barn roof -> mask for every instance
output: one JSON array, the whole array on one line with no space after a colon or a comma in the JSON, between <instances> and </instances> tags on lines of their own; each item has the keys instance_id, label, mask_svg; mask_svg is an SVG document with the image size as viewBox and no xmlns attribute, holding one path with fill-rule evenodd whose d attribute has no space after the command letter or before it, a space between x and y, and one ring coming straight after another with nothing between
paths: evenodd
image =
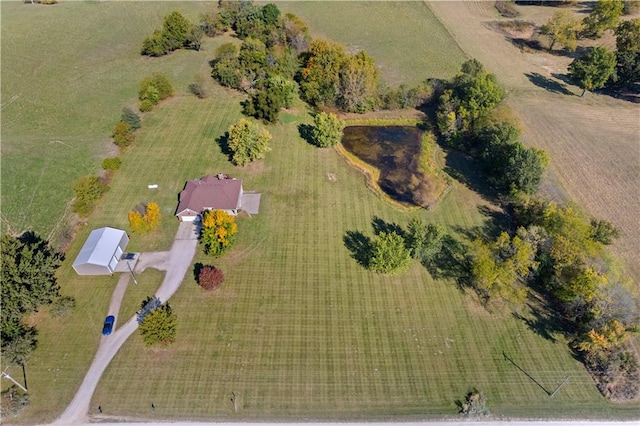
<instances>
[{"instance_id":1,"label":"barn roof","mask_svg":"<svg viewBox=\"0 0 640 426\"><path fill-rule=\"evenodd\" d=\"M125 231L108 227L103 227L92 231L75 260L73 264L74 267L85 264L108 266L111 261L116 250L126 233Z\"/></svg>"}]
</instances>

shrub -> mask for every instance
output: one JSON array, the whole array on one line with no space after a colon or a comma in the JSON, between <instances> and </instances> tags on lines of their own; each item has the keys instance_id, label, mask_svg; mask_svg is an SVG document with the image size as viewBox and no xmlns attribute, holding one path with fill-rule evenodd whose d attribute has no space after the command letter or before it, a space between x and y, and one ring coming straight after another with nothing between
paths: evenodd
<instances>
[{"instance_id":1,"label":"shrub","mask_svg":"<svg viewBox=\"0 0 640 426\"><path fill-rule=\"evenodd\" d=\"M126 107L122 109L121 121L127 123L130 127L133 132L141 127L141 120L139 115L134 112L131 108Z\"/></svg>"},{"instance_id":2,"label":"shrub","mask_svg":"<svg viewBox=\"0 0 640 426\"><path fill-rule=\"evenodd\" d=\"M191 83L188 87L189 92L197 97L201 99L206 99L207 95L206 91L202 82L193 82L195 83Z\"/></svg>"},{"instance_id":3,"label":"shrub","mask_svg":"<svg viewBox=\"0 0 640 426\"><path fill-rule=\"evenodd\" d=\"M87 176L79 179L74 185L75 200L72 205L72 211L76 212L81 217L87 217L93 210L95 206L105 192L109 191L109 187L101 181L99 177L95 176Z\"/></svg>"},{"instance_id":4,"label":"shrub","mask_svg":"<svg viewBox=\"0 0 640 426\"><path fill-rule=\"evenodd\" d=\"M489 411L486 406L486 400L484 396L475 389L466 395L464 402L459 404L460 406L460 413L466 417L485 417L489 415Z\"/></svg>"},{"instance_id":5,"label":"shrub","mask_svg":"<svg viewBox=\"0 0 640 426\"><path fill-rule=\"evenodd\" d=\"M140 103L139 110L142 112L148 112L152 110L154 104L149 100L145 100Z\"/></svg>"},{"instance_id":6,"label":"shrub","mask_svg":"<svg viewBox=\"0 0 640 426\"><path fill-rule=\"evenodd\" d=\"M173 95L174 91L170 81L169 81L167 77L160 73L153 73L152 75L141 81L139 92L139 100L142 101L148 100L154 105L163 100Z\"/></svg>"},{"instance_id":7,"label":"shrub","mask_svg":"<svg viewBox=\"0 0 640 426\"><path fill-rule=\"evenodd\" d=\"M105 158L102 162L102 168L107 171L114 171L118 170L121 164L121 159L118 157L115 157L111 158Z\"/></svg>"},{"instance_id":8,"label":"shrub","mask_svg":"<svg viewBox=\"0 0 640 426\"><path fill-rule=\"evenodd\" d=\"M210 290L218 288L224 280L224 276L223 271L213 266L206 265L201 268L198 277L198 284L205 290Z\"/></svg>"},{"instance_id":9,"label":"shrub","mask_svg":"<svg viewBox=\"0 0 640 426\"><path fill-rule=\"evenodd\" d=\"M243 102L243 112L247 115L252 116L265 122L274 123L278 121L279 112L283 105L280 97L271 91L262 91L252 94L251 97L247 101Z\"/></svg>"},{"instance_id":10,"label":"shrub","mask_svg":"<svg viewBox=\"0 0 640 426\"><path fill-rule=\"evenodd\" d=\"M130 125L126 122L120 121L115 126L112 135L113 139L113 143L122 148L130 146L134 142L135 138L132 130Z\"/></svg>"},{"instance_id":11,"label":"shrub","mask_svg":"<svg viewBox=\"0 0 640 426\"><path fill-rule=\"evenodd\" d=\"M177 330L177 317L168 303L165 303L150 311L139 324L139 329L146 346L152 346L158 344L165 346L175 342Z\"/></svg>"}]
</instances>

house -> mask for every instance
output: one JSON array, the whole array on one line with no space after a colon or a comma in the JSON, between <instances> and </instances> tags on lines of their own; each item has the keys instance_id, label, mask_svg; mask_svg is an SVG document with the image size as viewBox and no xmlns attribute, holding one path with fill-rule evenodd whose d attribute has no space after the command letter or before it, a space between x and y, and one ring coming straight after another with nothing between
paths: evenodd
<instances>
[{"instance_id":1,"label":"house","mask_svg":"<svg viewBox=\"0 0 640 426\"><path fill-rule=\"evenodd\" d=\"M229 178L225 175L220 174L215 176L210 175L204 176L202 179L190 180L186 182L184 190L179 194L179 203L176 214L180 221L195 221L199 220L199 215L206 210L223 210L232 215L237 215L240 208L243 190L242 185L242 180Z\"/></svg>"},{"instance_id":2,"label":"house","mask_svg":"<svg viewBox=\"0 0 640 426\"><path fill-rule=\"evenodd\" d=\"M78 275L112 275L124 252L129 241L129 237L125 231L108 227L104 227L92 231L75 260L72 266Z\"/></svg>"}]
</instances>

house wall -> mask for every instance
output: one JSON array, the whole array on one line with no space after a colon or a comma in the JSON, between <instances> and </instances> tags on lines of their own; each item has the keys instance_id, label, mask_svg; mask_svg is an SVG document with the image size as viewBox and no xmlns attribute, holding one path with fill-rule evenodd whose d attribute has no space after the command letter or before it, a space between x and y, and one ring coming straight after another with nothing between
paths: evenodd
<instances>
[{"instance_id":1,"label":"house wall","mask_svg":"<svg viewBox=\"0 0 640 426\"><path fill-rule=\"evenodd\" d=\"M94 264L84 263L85 264L74 265L73 267L78 275L111 275L112 273L108 266L104 265L98 265Z\"/></svg>"}]
</instances>

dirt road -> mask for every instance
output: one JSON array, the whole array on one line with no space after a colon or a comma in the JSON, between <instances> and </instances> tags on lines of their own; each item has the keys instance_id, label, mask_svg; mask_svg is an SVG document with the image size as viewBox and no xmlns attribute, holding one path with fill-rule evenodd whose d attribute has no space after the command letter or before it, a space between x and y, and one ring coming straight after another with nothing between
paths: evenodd
<instances>
[{"instance_id":1,"label":"dirt road","mask_svg":"<svg viewBox=\"0 0 640 426\"><path fill-rule=\"evenodd\" d=\"M449 30L462 49L470 56L479 59L488 70L496 75L508 93L507 101L524 125L524 143L546 150L552 158L545 189L553 196L560 194L584 207L589 214L612 223L621 230L622 236L612 246L613 252L623 259L635 277L640 277L640 228L637 217L640 210L640 199L637 195L640 184L640 116L637 105L608 96L589 93L584 97L577 96L582 92L579 88L562 81L572 57L541 52L524 52L490 27L489 23L502 19L493 6L494 2L470 1L439 1L428 3L430 8ZM557 9L536 6L523 6L521 20L531 20L541 25Z\"/></svg>"},{"instance_id":2,"label":"dirt road","mask_svg":"<svg viewBox=\"0 0 640 426\"><path fill-rule=\"evenodd\" d=\"M75 396L63 413L53 424L58 425L74 425L88 423L88 414L92 396L103 373L110 362L127 339L137 329L138 324L134 316L110 335L102 337L97 353ZM163 302L167 301L179 287L191 263L196 251L197 241L193 223L182 222L179 226L172 248L169 252L155 253L142 253L140 262L136 267L136 272L148 267L166 271L164 279L160 287L155 294ZM116 315L119 310L127 280L123 277L114 291L109 310L110 314Z\"/></svg>"}]
</instances>

